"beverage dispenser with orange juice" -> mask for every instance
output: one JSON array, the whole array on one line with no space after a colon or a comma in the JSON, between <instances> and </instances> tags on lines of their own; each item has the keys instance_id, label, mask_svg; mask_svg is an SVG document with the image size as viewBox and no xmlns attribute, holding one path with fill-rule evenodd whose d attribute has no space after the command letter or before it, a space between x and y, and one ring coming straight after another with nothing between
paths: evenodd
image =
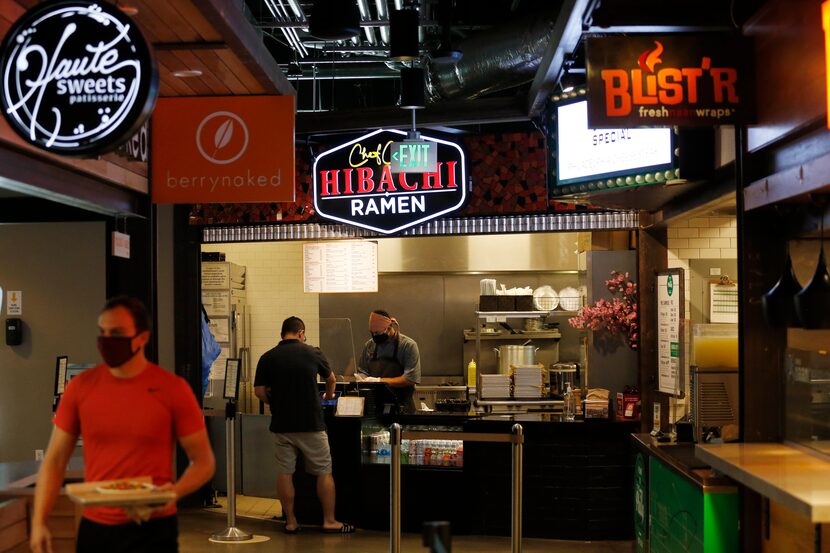
<instances>
[{"instance_id":1,"label":"beverage dispenser with orange juice","mask_svg":"<svg viewBox=\"0 0 830 553\"><path fill-rule=\"evenodd\" d=\"M727 441L737 438L737 430L739 422L738 371L738 331L737 324L695 324L693 329L692 348L691 387L691 409L696 441L708 441L707 437L714 437Z\"/></svg>"},{"instance_id":2,"label":"beverage dispenser with orange juice","mask_svg":"<svg viewBox=\"0 0 830 553\"><path fill-rule=\"evenodd\" d=\"M737 324L695 324L693 332L693 355L692 364L701 368L738 367L738 333Z\"/></svg>"}]
</instances>

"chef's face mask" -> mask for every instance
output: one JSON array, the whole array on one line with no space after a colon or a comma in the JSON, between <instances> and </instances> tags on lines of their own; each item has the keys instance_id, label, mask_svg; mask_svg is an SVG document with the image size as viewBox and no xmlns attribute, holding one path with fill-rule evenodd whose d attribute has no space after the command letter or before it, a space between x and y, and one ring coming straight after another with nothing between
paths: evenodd
<instances>
[{"instance_id":1,"label":"chef's face mask","mask_svg":"<svg viewBox=\"0 0 830 553\"><path fill-rule=\"evenodd\" d=\"M376 344L380 344L384 343L389 339L388 330L387 328L387 330L379 334L372 334L372 339Z\"/></svg>"},{"instance_id":2,"label":"chef's face mask","mask_svg":"<svg viewBox=\"0 0 830 553\"><path fill-rule=\"evenodd\" d=\"M136 350L132 351L132 340L138 335L129 337L115 336L98 336L97 343L98 350L105 363L109 366L115 368L122 366L134 357L140 350L140 345Z\"/></svg>"}]
</instances>

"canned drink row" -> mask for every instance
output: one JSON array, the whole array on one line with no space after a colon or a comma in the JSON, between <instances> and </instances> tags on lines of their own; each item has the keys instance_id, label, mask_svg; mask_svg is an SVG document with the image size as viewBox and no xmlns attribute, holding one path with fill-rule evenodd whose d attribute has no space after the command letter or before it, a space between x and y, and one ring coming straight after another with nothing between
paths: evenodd
<instances>
[{"instance_id":1,"label":"canned drink row","mask_svg":"<svg viewBox=\"0 0 830 553\"><path fill-rule=\"evenodd\" d=\"M586 212L533 215L435 219L419 226L407 229L400 234L405 236L486 234L518 233L622 229L636 229L640 222L636 211L617 211L613 212ZM310 223L298 224L260 225L209 227L203 228L203 242L226 242L337 239L380 236L379 233L353 226Z\"/></svg>"},{"instance_id":2,"label":"canned drink row","mask_svg":"<svg viewBox=\"0 0 830 553\"><path fill-rule=\"evenodd\" d=\"M457 234L492 234L590 230L613 229L637 229L639 221L637 212L631 211L619 212L590 212L536 215L479 217L467 218L451 218L430 221L422 225L405 230L402 234L406 236Z\"/></svg>"},{"instance_id":3,"label":"canned drink row","mask_svg":"<svg viewBox=\"0 0 830 553\"><path fill-rule=\"evenodd\" d=\"M303 224L260 225L219 227L208 227L203 229L203 242L267 241L296 240L338 239L372 236L377 236L377 233L348 225L334 225L310 223Z\"/></svg>"}]
</instances>

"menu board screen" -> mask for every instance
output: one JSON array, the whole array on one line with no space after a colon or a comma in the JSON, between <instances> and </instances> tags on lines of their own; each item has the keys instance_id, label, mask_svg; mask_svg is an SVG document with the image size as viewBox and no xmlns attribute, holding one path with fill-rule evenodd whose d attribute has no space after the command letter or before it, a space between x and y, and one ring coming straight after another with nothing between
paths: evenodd
<instances>
[{"instance_id":1,"label":"menu board screen","mask_svg":"<svg viewBox=\"0 0 830 553\"><path fill-rule=\"evenodd\" d=\"M650 128L593 129L588 127L588 108L586 100L558 105L557 110L557 177L559 185L606 177L624 175L646 170L668 169L673 165L671 128Z\"/></svg>"},{"instance_id":2,"label":"menu board screen","mask_svg":"<svg viewBox=\"0 0 830 553\"><path fill-rule=\"evenodd\" d=\"M303 244L304 291L310 293L339 293L378 292L377 255L377 243L369 241L341 241L339 242L309 243Z\"/></svg>"}]
</instances>

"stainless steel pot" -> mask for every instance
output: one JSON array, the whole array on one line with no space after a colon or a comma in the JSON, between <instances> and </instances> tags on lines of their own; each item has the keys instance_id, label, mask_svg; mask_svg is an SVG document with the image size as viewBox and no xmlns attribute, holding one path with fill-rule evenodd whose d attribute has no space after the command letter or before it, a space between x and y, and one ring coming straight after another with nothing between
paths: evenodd
<instances>
[{"instance_id":1,"label":"stainless steel pot","mask_svg":"<svg viewBox=\"0 0 830 553\"><path fill-rule=\"evenodd\" d=\"M497 356L499 363L499 374L509 374L510 370L510 365L532 365L536 363L536 352L539 348L527 345L503 345L498 348L493 349Z\"/></svg>"}]
</instances>

